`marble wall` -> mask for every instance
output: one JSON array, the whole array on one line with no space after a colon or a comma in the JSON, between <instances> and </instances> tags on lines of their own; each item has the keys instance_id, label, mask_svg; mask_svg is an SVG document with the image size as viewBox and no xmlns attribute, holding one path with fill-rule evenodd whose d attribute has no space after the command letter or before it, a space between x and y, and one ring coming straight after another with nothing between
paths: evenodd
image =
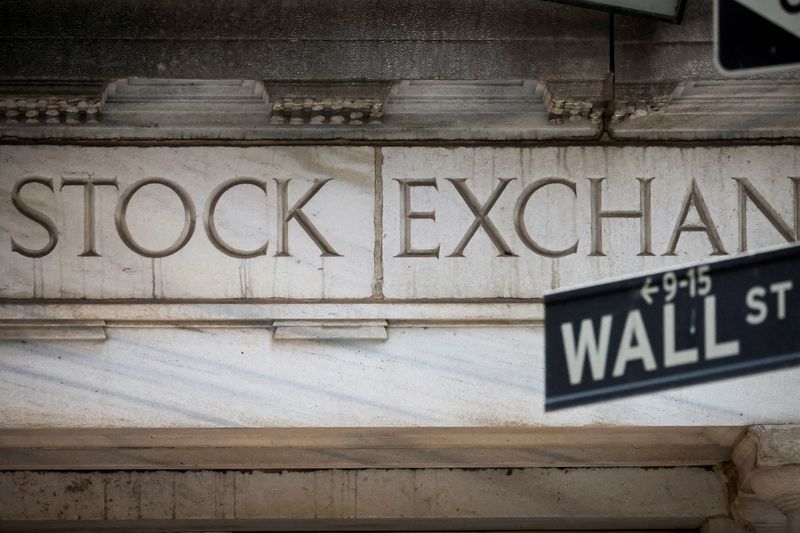
<instances>
[{"instance_id":1,"label":"marble wall","mask_svg":"<svg viewBox=\"0 0 800 533\"><path fill-rule=\"evenodd\" d=\"M385 147L100 147L0 146L0 327L0 423L4 427L343 426L642 425L738 425L800 421L800 398L794 393L800 370L785 370L549 413L543 411L544 364L541 296L548 290L795 241L800 231L800 149L794 146L457 148ZM273 331L297 320L311 321L319 332L330 326L388 328L383 340L323 339L324 335L285 341ZM105 333L93 341L58 338L58 329L88 322ZM57 332L48 340L14 340L14 332L45 322Z\"/></svg>"},{"instance_id":2,"label":"marble wall","mask_svg":"<svg viewBox=\"0 0 800 533\"><path fill-rule=\"evenodd\" d=\"M383 297L395 299L540 298L545 290L793 241L798 230L800 183L797 173L800 150L790 146L669 148L659 147L471 148L335 147L170 148L33 146L0 147L0 253L4 271L0 298L329 299Z\"/></svg>"},{"instance_id":3,"label":"marble wall","mask_svg":"<svg viewBox=\"0 0 800 533\"><path fill-rule=\"evenodd\" d=\"M599 424L626 425L690 425L705 426L800 422L800 400L796 392L800 369L784 370L544 413L543 331L539 327L391 327L387 341L275 341L267 328L111 328L106 342L4 342L0 359L0 427L232 427L479 426L524 425L563 426Z\"/></svg>"},{"instance_id":4,"label":"marble wall","mask_svg":"<svg viewBox=\"0 0 800 533\"><path fill-rule=\"evenodd\" d=\"M373 150L369 148L295 147L249 148L125 148L7 147L0 148L0 182L2 262L8 270L0 290L0 296L18 298L353 298L372 295L374 230ZM13 188L34 175L49 181L25 184L17 196L24 205L38 210L51 219L60 239L52 251L35 259L12 251L10 240L37 252L48 244L48 231L41 225L23 216L12 204ZM84 194L90 185L63 185L71 181L104 182L94 186L94 210L88 212L95 235L94 255L86 253ZM322 248L310 238L296 217L284 225L278 210L289 216L293 206L309 192L313 193L301 210L301 220L326 241ZM209 219L210 198L218 198L212 219L217 238L212 240ZM246 181L223 191L217 188L231 180ZM120 211L127 194L130 199L124 214ZM118 225L123 221L128 227L127 237ZM188 205L183 205L177 190L184 194ZM148 183L155 177L167 183ZM287 190L281 196L282 182Z\"/></svg>"}]
</instances>

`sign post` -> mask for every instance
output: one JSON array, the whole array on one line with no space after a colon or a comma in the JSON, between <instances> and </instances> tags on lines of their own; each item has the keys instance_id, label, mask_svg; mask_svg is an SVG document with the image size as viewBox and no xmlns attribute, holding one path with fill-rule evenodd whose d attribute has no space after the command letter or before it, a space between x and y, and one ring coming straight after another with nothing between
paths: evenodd
<instances>
[{"instance_id":1,"label":"sign post","mask_svg":"<svg viewBox=\"0 0 800 533\"><path fill-rule=\"evenodd\" d=\"M696 383L704 382L800 364L800 245L628 278L603 284L554 292L545 295L546 411Z\"/></svg>"}]
</instances>

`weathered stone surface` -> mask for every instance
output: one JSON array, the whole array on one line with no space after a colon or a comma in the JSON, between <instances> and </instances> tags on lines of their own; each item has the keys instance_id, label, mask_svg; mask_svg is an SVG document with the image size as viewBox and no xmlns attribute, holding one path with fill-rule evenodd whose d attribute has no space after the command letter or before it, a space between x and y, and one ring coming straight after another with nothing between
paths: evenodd
<instances>
[{"instance_id":1,"label":"weathered stone surface","mask_svg":"<svg viewBox=\"0 0 800 533\"><path fill-rule=\"evenodd\" d=\"M10 329L14 324L22 326L54 327L57 322L77 327L107 325L174 326L245 326L266 327L282 321L291 322L331 319L363 324L389 320L393 325L457 324L541 326L544 314L542 302L498 301L449 302L391 301L377 299L347 303L319 301L262 301L244 300L233 305L226 303L166 302L154 300L137 302L136 306L122 301L108 301L45 303L9 299L0 304L0 316L5 327Z\"/></svg>"},{"instance_id":2,"label":"weathered stone surface","mask_svg":"<svg viewBox=\"0 0 800 533\"><path fill-rule=\"evenodd\" d=\"M254 148L89 148L4 146L2 153L2 255L7 272L0 295L9 298L131 298L148 299L359 298L420 299L539 298L548 290L797 240L800 221L800 180L795 174L799 150L792 146L699 147L404 148L270 147ZM94 211L83 209L88 188L80 184L91 176L94 181ZM335 312L324 316L296 316L303 319L352 318ZM307 204L295 212L296 202L311 194ZM374 187L383 186L376 212ZM194 232L188 240L180 236L183 227ZM74 318L105 320L110 317L95 315ZM168 181L147 184L153 175ZM218 198L211 223L212 198ZM43 315L7 316L46 319ZM240 183L226 191L218 187ZM382 226L376 240L375 223Z\"/></svg>"},{"instance_id":3,"label":"weathered stone surface","mask_svg":"<svg viewBox=\"0 0 800 533\"><path fill-rule=\"evenodd\" d=\"M505 426L501 427L448 427L214 428L68 428L0 429L0 470L75 471L124 470L231 470L243 469L278 470L348 468L430 468L629 467L713 466L730 460L732 448L746 431L739 427L647 426L591 426L577 427Z\"/></svg>"},{"instance_id":4,"label":"weathered stone surface","mask_svg":"<svg viewBox=\"0 0 800 533\"><path fill-rule=\"evenodd\" d=\"M382 172L384 193L383 290L388 298L539 298L544 291L619 276L783 243L787 241L740 189L747 184L734 178L745 178L774 208L793 242L797 237L796 218L800 203L800 180L795 179L799 152L795 146L767 147L669 148L665 147L465 148L384 148ZM487 212L487 222L477 223L474 211ZM709 231L684 230L691 225L699 225ZM649 203L649 216L640 214Z\"/></svg>"},{"instance_id":5,"label":"weathered stone surface","mask_svg":"<svg viewBox=\"0 0 800 533\"><path fill-rule=\"evenodd\" d=\"M475 141L598 140L605 129L614 140L784 140L800 138L798 114L800 82L785 80L701 80L617 83L612 101L608 82L600 80L485 80L313 81L279 82L235 79L223 80L127 78L100 85L52 83L49 91L46 82L0 82L0 137L17 142L24 140L114 141L147 142L158 141L293 141L314 142Z\"/></svg>"},{"instance_id":6,"label":"weathered stone surface","mask_svg":"<svg viewBox=\"0 0 800 533\"><path fill-rule=\"evenodd\" d=\"M96 0L83 0L82 9L96 9L93 17L76 17L76 8L54 0L7 0L3 4L0 34L6 37L23 35L33 38L53 38L58 35L79 39L238 39L306 39L341 40L378 39L390 41L415 40L469 40L492 39L523 40L538 36L581 42L584 35L598 38L606 33L608 20L605 14L575 7L522 0L466 0L432 3L421 0L390 1L366 0L299 0L271 5L251 0L209 0L201 11L189 0L174 0L167 2L156 0L124 0L112 5ZM570 32L565 32L564 24L569 24Z\"/></svg>"},{"instance_id":7,"label":"weathered stone surface","mask_svg":"<svg viewBox=\"0 0 800 533\"><path fill-rule=\"evenodd\" d=\"M3 146L0 150L0 259L4 269L0 297L23 298L350 298L371 296L373 283L374 155L372 148L305 147L239 148L92 148ZM45 214L52 222L52 232L11 205L15 187L23 184L16 201ZM90 179L102 184L94 187L94 219L86 219L85 194L89 187L69 184ZM211 197L219 199L214 214L215 238L209 218ZM251 181L223 191L218 187L235 179ZM303 197L309 199L300 211L291 211ZM47 251L55 234L59 239L52 251ZM283 224L280 215L296 215ZM32 176L39 176L39 182L24 182ZM154 177L167 182L146 184ZM193 231L187 241L182 231ZM178 196L183 191L185 207ZM126 196L130 201L124 214Z\"/></svg>"},{"instance_id":8,"label":"weathered stone surface","mask_svg":"<svg viewBox=\"0 0 800 533\"><path fill-rule=\"evenodd\" d=\"M800 465L800 426L789 424L785 425L758 425L748 429L748 439L755 439L756 467L777 467L789 465Z\"/></svg>"},{"instance_id":9,"label":"weathered stone surface","mask_svg":"<svg viewBox=\"0 0 800 533\"><path fill-rule=\"evenodd\" d=\"M95 81L55 81L29 80L25 81L3 80L0 83L0 119L4 124L0 128L15 124L35 125L44 124L50 126L64 124L70 125L97 124L103 104L106 83Z\"/></svg>"},{"instance_id":10,"label":"weathered stone surface","mask_svg":"<svg viewBox=\"0 0 800 533\"><path fill-rule=\"evenodd\" d=\"M105 3L97 0L82 2L80 11L93 16L75 16L76 9L50 0L4 2L0 10L0 55L5 59L0 67L0 77L112 79L118 77L294 79L497 79L531 78L604 79L608 63L608 15L594 11L542 2L474 0L431 4L422 0L383 2L376 0L303 1L274 5L248 0L209 3L200 11L189 1Z\"/></svg>"},{"instance_id":11,"label":"weathered stone surface","mask_svg":"<svg viewBox=\"0 0 800 533\"><path fill-rule=\"evenodd\" d=\"M713 10L714 0L691 0L686 3L686 12L681 24L677 25L630 16L615 16L614 48L615 76L619 82L646 82L673 80L699 80L720 79L724 77L714 66L713 55L714 27ZM766 79L800 79L800 71L796 70L761 74L752 77Z\"/></svg>"},{"instance_id":12,"label":"weathered stone surface","mask_svg":"<svg viewBox=\"0 0 800 533\"><path fill-rule=\"evenodd\" d=\"M697 528L710 516L727 513L724 491L711 470L697 468L652 469L620 468L616 469L426 470L334 470L310 472L219 472L87 473L0 473L0 485L6 497L0 499L0 518L6 526L31 527L55 520L70 520L74 529L109 526L124 520L140 519L137 530L156 527L181 529L181 520L210 519L204 526L227 524L234 529L243 525L272 529L284 525L308 529L366 525L386 524L416 528L426 524L457 524L468 529L482 524L481 530L525 523L536 528Z\"/></svg>"},{"instance_id":13,"label":"weathered stone surface","mask_svg":"<svg viewBox=\"0 0 800 533\"><path fill-rule=\"evenodd\" d=\"M792 392L799 370L787 370L548 414L543 413L543 351L541 298L543 291L742 250L795 241L798 230L797 146L672 147L426 148L390 147L116 148L52 146L2 146L2 160L2 325L46 326L45 321L67 320L63 331L89 325L101 342L3 342L0 366L0 419L6 427L209 426L404 426L581 425L586 424L733 425L796 421L800 408ZM147 185L130 200L128 246L115 225L115 210L136 182L157 175L185 189L197 209L195 234L184 248L165 258L151 258L129 247L132 242L160 251L176 239L186 220L177 194L162 185ZM288 222L291 257L273 257L280 248L276 179L289 179L287 209L318 179L333 178L304 207L308 220L341 256L321 257L322 246L296 218ZM253 184L228 190L219 202L217 249L205 229L210 191L234 175L266 181L267 196ZM120 191L107 184L96 188L96 258L86 254L91 235L84 223L84 189L65 180L89 178L99 180L117 178ZM27 204L52 217L61 238L51 253L35 258L49 240L45 227L22 215ZM230 257L219 241L250 251L269 238L268 255L247 259ZM330 325L357 331L373 326L371 340L331 339ZM41 183L26 183L13 207L12 188L26 174L53 178L53 191ZM311 324L315 339L289 340L271 330L296 331ZM643 224L641 197L650 198L650 225ZM494 190L498 198L494 207L481 209ZM438 257L426 256L425 249L440 246ZM481 225L471 211L488 211ZM411 230L406 244L404 215ZM412 257L398 257L407 246Z\"/></svg>"},{"instance_id":14,"label":"weathered stone surface","mask_svg":"<svg viewBox=\"0 0 800 533\"><path fill-rule=\"evenodd\" d=\"M626 104L618 102L609 127L609 134L618 140L670 140L697 141L719 139L739 140L760 139L780 140L800 137L800 83L783 80L739 80L709 81L682 81L674 89L655 97L643 95L641 100L635 98Z\"/></svg>"},{"instance_id":15,"label":"weathered stone surface","mask_svg":"<svg viewBox=\"0 0 800 533\"><path fill-rule=\"evenodd\" d=\"M786 533L786 516L772 504L749 492L742 492L741 487L739 493L731 504L731 512L733 517L741 523L747 524L757 533Z\"/></svg>"},{"instance_id":16,"label":"weathered stone surface","mask_svg":"<svg viewBox=\"0 0 800 533\"><path fill-rule=\"evenodd\" d=\"M62 85L52 86L53 94L41 94L43 83L0 83L0 137L17 141L24 139L115 141L263 140L298 141L392 141L597 139L602 128L601 82L585 83L563 81L553 84L532 80L408 80L392 82L360 81L262 82L254 80L189 80L125 78L111 82L92 100L101 102L94 107L71 108L72 97L64 96Z\"/></svg>"},{"instance_id":17,"label":"weathered stone surface","mask_svg":"<svg viewBox=\"0 0 800 533\"><path fill-rule=\"evenodd\" d=\"M700 533L746 533L746 528L742 525L729 518L715 517L706 522L700 530Z\"/></svg>"},{"instance_id":18,"label":"weathered stone surface","mask_svg":"<svg viewBox=\"0 0 800 533\"><path fill-rule=\"evenodd\" d=\"M792 424L784 425L758 425L751 428L734 450L733 458L738 470L738 482L740 491L746 496L752 494L781 511L786 517L786 533L800 533L800 426ZM768 512L769 506L748 504L747 499L743 498L739 511L753 524L775 522Z\"/></svg>"},{"instance_id":19,"label":"weathered stone surface","mask_svg":"<svg viewBox=\"0 0 800 533\"><path fill-rule=\"evenodd\" d=\"M78 341L57 344L50 342L3 342L0 369L0 423L4 427L338 427L377 426L499 426L510 425L577 426L596 424L621 425L745 425L758 422L778 423L800 422L800 402L795 392L800 369L789 369L547 413L543 411L544 389L543 331L536 327L456 327L432 323L422 327L390 327L387 341L275 341L267 328L129 327L109 328L106 343Z\"/></svg>"}]
</instances>

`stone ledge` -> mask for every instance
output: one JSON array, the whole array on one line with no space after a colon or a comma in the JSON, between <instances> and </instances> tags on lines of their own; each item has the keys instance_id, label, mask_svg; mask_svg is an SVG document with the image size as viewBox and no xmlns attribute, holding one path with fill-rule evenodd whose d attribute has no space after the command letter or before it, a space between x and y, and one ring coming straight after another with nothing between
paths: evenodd
<instances>
[{"instance_id":1,"label":"stone ledge","mask_svg":"<svg viewBox=\"0 0 800 533\"><path fill-rule=\"evenodd\" d=\"M102 120L64 121L54 122L37 118L28 122L17 121L17 110L0 106L0 138L36 140L204 140L327 141L501 141L597 139L601 131L602 107L591 83L576 83L580 88L591 87L574 97L567 82L560 82L555 94L543 83L530 80L462 81L332 82L264 82L248 80L184 80L127 78L111 82L103 95ZM10 94L6 100L16 105L16 96ZM40 96L45 105L52 97Z\"/></svg>"},{"instance_id":2,"label":"stone ledge","mask_svg":"<svg viewBox=\"0 0 800 533\"><path fill-rule=\"evenodd\" d=\"M300 321L274 321L273 326L273 339L282 341L301 340L387 340L387 322L383 320L370 320L366 321L350 320L302 320Z\"/></svg>"},{"instance_id":3,"label":"stone ledge","mask_svg":"<svg viewBox=\"0 0 800 533\"><path fill-rule=\"evenodd\" d=\"M707 81L700 80L680 82L670 94L668 84L654 85L647 95L634 96L635 92L648 93L646 84L625 84L609 127L610 135L616 140L677 141L731 140L783 140L800 138L800 82L793 81L743 80Z\"/></svg>"},{"instance_id":4,"label":"stone ledge","mask_svg":"<svg viewBox=\"0 0 800 533\"><path fill-rule=\"evenodd\" d=\"M723 488L710 470L680 467L664 469L615 468L607 469L501 469L334 470L303 472L225 471L178 472L0 472L0 491L7 496L0 500L0 515L5 525L23 529L41 527L44 521L69 520L65 525L74 529L113 527L137 519L135 530L181 528L171 524L204 521L203 529L227 523L228 530L246 527L324 530L345 524L357 530L382 523L413 530L425 525L490 529L516 522L517 529L524 524L533 529L698 528L708 517L728 514Z\"/></svg>"},{"instance_id":5,"label":"stone ledge","mask_svg":"<svg viewBox=\"0 0 800 533\"><path fill-rule=\"evenodd\" d=\"M454 80L264 82L251 80L186 80L126 78L112 82L102 91L103 84L65 84L61 82L0 82L0 140L163 141L295 141L312 142L569 141L597 140L605 128L616 141L782 141L800 138L800 81L756 80L701 80L678 82L616 83L612 102L610 81Z\"/></svg>"},{"instance_id":6,"label":"stone ledge","mask_svg":"<svg viewBox=\"0 0 800 533\"><path fill-rule=\"evenodd\" d=\"M0 470L177 470L254 468L259 469L374 468L568 467L691 466L710 466L729 460L732 446L744 430L734 427L596 427L348 428L94 429L0 429Z\"/></svg>"},{"instance_id":7,"label":"stone ledge","mask_svg":"<svg viewBox=\"0 0 800 533\"><path fill-rule=\"evenodd\" d=\"M66 321L101 321L110 328L163 327L270 327L273 321L303 321L329 319L333 316L341 320L362 321L386 320L390 326L418 327L495 325L542 326L544 314L542 301L511 299L443 301L363 300L316 301L275 301L269 302L237 301L154 301L150 300L126 301L43 302L39 301L6 299L0 302L0 320L10 323L47 320Z\"/></svg>"},{"instance_id":8,"label":"stone ledge","mask_svg":"<svg viewBox=\"0 0 800 533\"><path fill-rule=\"evenodd\" d=\"M0 320L0 341L91 341L96 340L103 341L107 339L106 324L103 320Z\"/></svg>"}]
</instances>

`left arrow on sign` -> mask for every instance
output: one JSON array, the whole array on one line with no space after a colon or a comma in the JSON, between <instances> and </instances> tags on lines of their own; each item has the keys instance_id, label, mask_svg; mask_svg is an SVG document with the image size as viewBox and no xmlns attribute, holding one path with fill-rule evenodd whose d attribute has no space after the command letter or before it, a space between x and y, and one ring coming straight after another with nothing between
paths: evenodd
<instances>
[{"instance_id":1,"label":"left arrow on sign","mask_svg":"<svg viewBox=\"0 0 800 533\"><path fill-rule=\"evenodd\" d=\"M642 287L640 293L642 297L648 305L652 304L653 300L651 295L657 293L659 289L655 286L651 285L651 279L653 278L648 277Z\"/></svg>"}]
</instances>

